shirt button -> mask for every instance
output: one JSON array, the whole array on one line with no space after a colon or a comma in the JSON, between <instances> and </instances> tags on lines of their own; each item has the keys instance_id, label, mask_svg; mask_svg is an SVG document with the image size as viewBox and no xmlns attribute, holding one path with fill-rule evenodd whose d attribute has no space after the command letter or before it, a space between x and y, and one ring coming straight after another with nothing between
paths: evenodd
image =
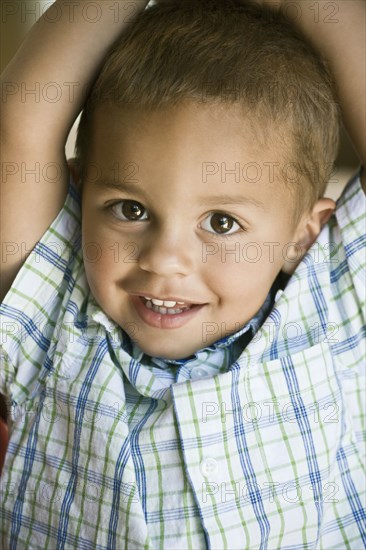
<instances>
[{"instance_id":1,"label":"shirt button","mask_svg":"<svg viewBox=\"0 0 366 550\"><path fill-rule=\"evenodd\" d=\"M203 476L207 477L211 476L215 476L218 472L218 465L217 461L213 458L212 457L208 457L203 460L200 464L200 470Z\"/></svg>"},{"instance_id":2,"label":"shirt button","mask_svg":"<svg viewBox=\"0 0 366 550\"><path fill-rule=\"evenodd\" d=\"M192 379L196 379L203 378L208 376L208 371L205 369L201 367L197 367L191 370L191 377Z\"/></svg>"}]
</instances>

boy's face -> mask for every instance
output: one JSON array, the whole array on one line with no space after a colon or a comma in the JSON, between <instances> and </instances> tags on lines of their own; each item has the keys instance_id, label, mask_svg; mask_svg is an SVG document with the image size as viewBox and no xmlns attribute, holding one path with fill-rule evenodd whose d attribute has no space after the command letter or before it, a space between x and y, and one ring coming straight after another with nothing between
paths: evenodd
<instances>
[{"instance_id":1,"label":"boy's face","mask_svg":"<svg viewBox=\"0 0 366 550\"><path fill-rule=\"evenodd\" d=\"M103 105L95 114L92 139L88 153L90 170L83 180L82 210L83 214L83 251L86 273L91 290L100 307L132 337L143 351L149 355L177 359L186 357L244 326L261 307L275 278L283 266L289 252L288 243L294 241L295 229L292 219L292 199L280 179L283 166L280 147L262 148L255 136L255 131L235 109L188 104L174 110L145 113ZM183 313L165 314L152 311L142 296L173 300L196 305L186 310L184 305L175 305L172 309L183 308Z\"/></svg>"}]
</instances>

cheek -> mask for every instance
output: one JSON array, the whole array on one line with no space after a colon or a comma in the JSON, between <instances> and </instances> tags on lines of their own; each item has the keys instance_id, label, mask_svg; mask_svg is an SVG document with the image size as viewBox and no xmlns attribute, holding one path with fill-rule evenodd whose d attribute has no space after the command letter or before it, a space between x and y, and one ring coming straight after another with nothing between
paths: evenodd
<instances>
[{"instance_id":1,"label":"cheek","mask_svg":"<svg viewBox=\"0 0 366 550\"><path fill-rule=\"evenodd\" d=\"M228 240L216 246L207 247L207 251L212 253L207 256L206 269L206 280L212 291L219 297L227 315L231 319L242 321L248 320L259 310L267 296L273 283L282 267L282 254L283 242L271 240L264 236L262 241L252 239L243 242ZM246 317L242 318L244 310Z\"/></svg>"},{"instance_id":2,"label":"cheek","mask_svg":"<svg viewBox=\"0 0 366 550\"><path fill-rule=\"evenodd\" d=\"M207 271L212 279L218 282L229 284L235 287L244 282L252 287L261 284L265 281L275 278L281 266L281 257L282 243L278 242L260 241L251 240L246 242L229 240L221 243L205 243L202 256L202 265L207 267Z\"/></svg>"},{"instance_id":3,"label":"cheek","mask_svg":"<svg viewBox=\"0 0 366 550\"><path fill-rule=\"evenodd\" d=\"M110 287L109 277L105 275L111 273L106 267L102 257L98 258L92 262L91 253L92 247L85 247L83 251L83 255L85 271L86 277L90 288L92 293L99 303L103 297L107 295Z\"/></svg>"},{"instance_id":4,"label":"cheek","mask_svg":"<svg viewBox=\"0 0 366 550\"><path fill-rule=\"evenodd\" d=\"M105 218L96 208L92 209L87 209L87 204L83 213L82 224L82 242L84 257L84 261L89 264L89 268L96 271L100 270L104 270L104 277L115 276L119 271L122 273L129 267L136 264L136 260L138 256L138 246L134 239L118 230L114 229L110 224L106 223Z\"/></svg>"},{"instance_id":5,"label":"cheek","mask_svg":"<svg viewBox=\"0 0 366 550\"><path fill-rule=\"evenodd\" d=\"M110 238L98 223L91 223L87 218L83 220L82 239L82 249L85 271L89 286L95 298L99 300L108 295L111 291L113 287L113 282L117 280L119 271L123 269L123 262L118 262L118 247L114 240Z\"/></svg>"}]
</instances>

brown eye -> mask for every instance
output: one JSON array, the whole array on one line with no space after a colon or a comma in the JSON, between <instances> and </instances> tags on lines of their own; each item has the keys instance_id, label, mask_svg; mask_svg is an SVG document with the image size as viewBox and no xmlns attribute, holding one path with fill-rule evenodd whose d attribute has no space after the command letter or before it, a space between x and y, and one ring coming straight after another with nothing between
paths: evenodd
<instances>
[{"instance_id":1,"label":"brown eye","mask_svg":"<svg viewBox=\"0 0 366 550\"><path fill-rule=\"evenodd\" d=\"M224 213L217 212L215 213L211 213L204 221L201 226L204 230L217 235L228 236L235 233L239 233L240 230L244 231L243 227L231 216Z\"/></svg>"},{"instance_id":2,"label":"brown eye","mask_svg":"<svg viewBox=\"0 0 366 550\"><path fill-rule=\"evenodd\" d=\"M213 214L210 225L215 232L220 233L226 233L226 232L231 230L235 222L233 219L226 215L222 214Z\"/></svg>"},{"instance_id":3,"label":"brown eye","mask_svg":"<svg viewBox=\"0 0 366 550\"><path fill-rule=\"evenodd\" d=\"M122 219L130 221L139 221L147 218L142 218L146 213L145 209L140 203L133 201L125 200L127 201L121 201L111 206L116 216Z\"/></svg>"}]
</instances>

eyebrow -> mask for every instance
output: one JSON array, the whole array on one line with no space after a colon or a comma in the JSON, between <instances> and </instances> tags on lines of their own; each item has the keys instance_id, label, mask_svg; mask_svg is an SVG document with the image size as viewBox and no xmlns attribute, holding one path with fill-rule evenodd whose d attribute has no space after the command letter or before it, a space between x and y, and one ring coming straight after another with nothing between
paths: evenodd
<instances>
[{"instance_id":1,"label":"eyebrow","mask_svg":"<svg viewBox=\"0 0 366 550\"><path fill-rule=\"evenodd\" d=\"M142 188L134 185L132 182L128 182L118 181L112 179L108 180L100 179L92 180L92 184L97 187L101 189L114 189L132 194L145 195L145 194Z\"/></svg>"},{"instance_id":2,"label":"eyebrow","mask_svg":"<svg viewBox=\"0 0 366 550\"><path fill-rule=\"evenodd\" d=\"M251 204L259 208L264 209L265 207L264 203L252 197L245 197L242 195L236 195L236 196L224 194L222 195L218 195L207 197L203 197L200 202L206 204L210 204L231 205L240 204L244 205Z\"/></svg>"},{"instance_id":3,"label":"eyebrow","mask_svg":"<svg viewBox=\"0 0 366 550\"><path fill-rule=\"evenodd\" d=\"M223 194L219 195L212 195L208 197L204 196L199 198L199 204L202 205L233 205L237 204L244 205L253 205L258 208L265 209L264 203L252 197L246 197L242 195L234 195ZM125 192L132 195L137 195L145 198L146 196L144 189L135 185L131 182L113 181L113 179L110 180L98 179L93 181L93 185L99 188L116 190Z\"/></svg>"}]
</instances>

